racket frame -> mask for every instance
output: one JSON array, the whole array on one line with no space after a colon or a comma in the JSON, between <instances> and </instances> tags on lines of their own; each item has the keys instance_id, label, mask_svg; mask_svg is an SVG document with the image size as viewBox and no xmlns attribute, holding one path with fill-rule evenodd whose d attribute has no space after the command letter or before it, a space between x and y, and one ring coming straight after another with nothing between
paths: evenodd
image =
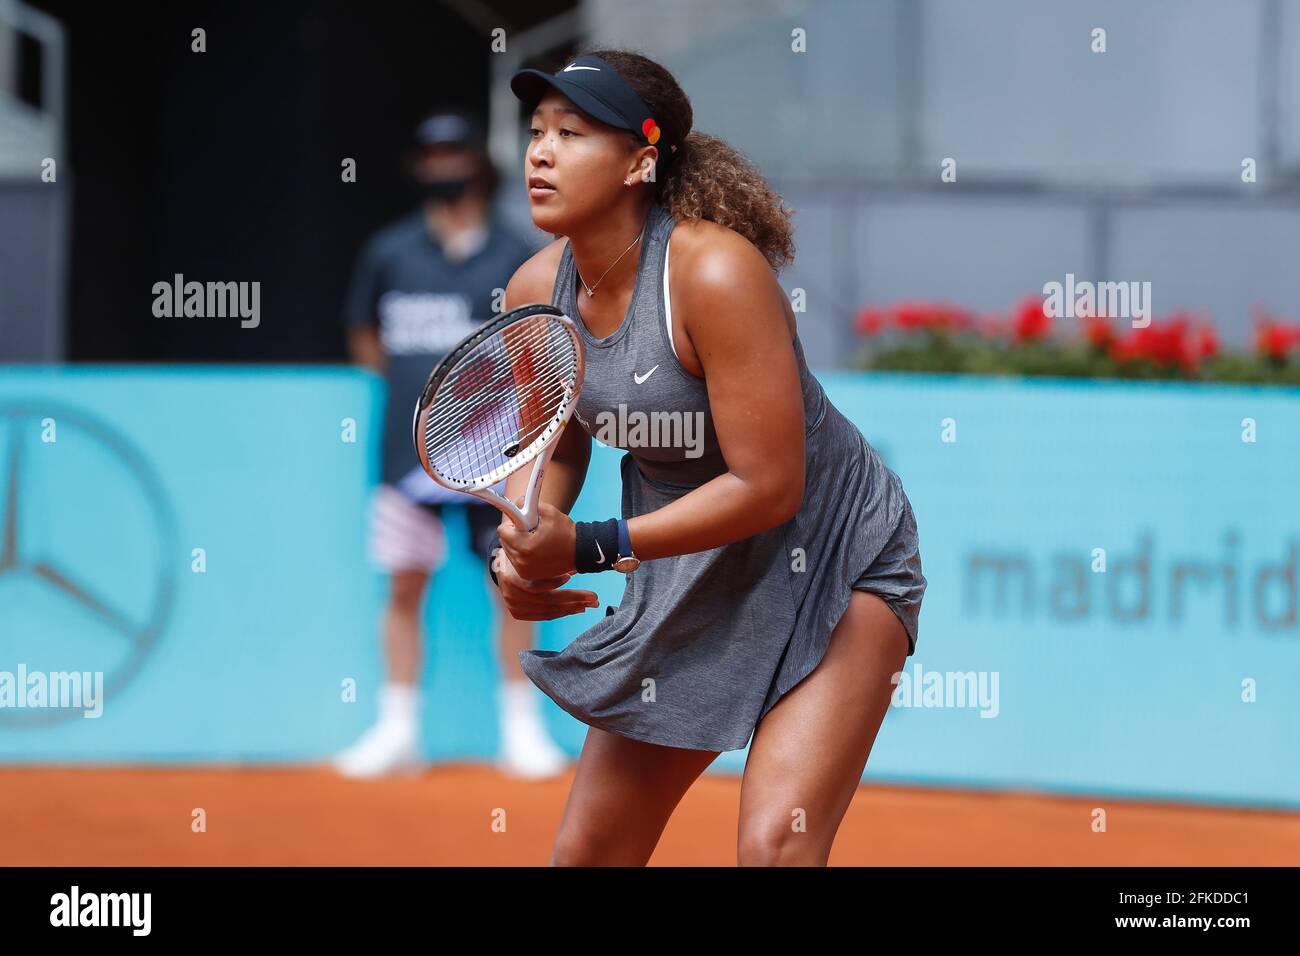
<instances>
[{"instance_id":1,"label":"racket frame","mask_svg":"<svg viewBox=\"0 0 1300 956\"><path fill-rule=\"evenodd\" d=\"M573 320L552 305L539 303L522 306L485 323L451 349L433 368L415 406L412 425L413 440L421 466L434 481L445 488L475 496L497 507L521 530L531 532L538 526L540 515L536 507L544 476L559 437L572 417L581 391L585 370L585 357L580 335ZM441 476L429 460L423 437L434 396L461 357L485 339L519 322L537 315L545 315L560 321L573 339L577 359L572 390L567 400L539 436L507 462L475 481L461 482ZM507 498L494 490L494 485L530 464L534 466L525 494L522 510ZM530 452L532 456L517 464L511 464Z\"/></svg>"}]
</instances>

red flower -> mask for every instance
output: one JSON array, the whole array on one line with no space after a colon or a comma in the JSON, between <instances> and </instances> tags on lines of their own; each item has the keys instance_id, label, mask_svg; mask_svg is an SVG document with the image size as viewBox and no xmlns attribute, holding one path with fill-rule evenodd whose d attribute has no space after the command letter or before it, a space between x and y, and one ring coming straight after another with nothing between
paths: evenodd
<instances>
[{"instance_id":1,"label":"red flower","mask_svg":"<svg viewBox=\"0 0 1300 956\"><path fill-rule=\"evenodd\" d=\"M939 327L956 331L966 330L972 327L974 323L973 315L969 310L953 305L942 303L938 303L933 306L933 324Z\"/></svg>"},{"instance_id":2,"label":"red flower","mask_svg":"<svg viewBox=\"0 0 1300 956\"><path fill-rule=\"evenodd\" d=\"M1182 309L1148 323L1147 327L1130 329L1128 323L1112 324L1114 319L1095 309L1080 315L1083 334L1090 346L1121 364L1141 359L1166 370L1179 369L1194 375L1206 359L1220 354L1220 341L1208 317ZM856 328L867 336L891 329L906 333L920 330L974 332L989 338L1010 336L1013 347L1046 340L1052 333L1053 322L1042 299L1037 294L1022 298L1009 313L977 312L941 301L909 300L881 306L863 306L856 318ZM1300 348L1300 324L1292 326L1274 321L1265 312L1260 323L1259 348L1267 354L1284 357L1291 348Z\"/></svg>"},{"instance_id":3,"label":"red flower","mask_svg":"<svg viewBox=\"0 0 1300 956\"><path fill-rule=\"evenodd\" d=\"M1085 332L1088 342L1095 348L1105 350L1115 339L1115 332L1108 319L1094 316L1085 318Z\"/></svg>"},{"instance_id":4,"label":"red flower","mask_svg":"<svg viewBox=\"0 0 1300 956\"><path fill-rule=\"evenodd\" d=\"M1217 349L1217 341L1210 330L1211 340L1208 344L1211 352L1206 352L1207 343L1204 336L1209 325L1191 310L1177 310L1166 317L1166 321L1176 330L1173 348L1177 363L1190 373L1196 372L1199 368L1202 358Z\"/></svg>"},{"instance_id":5,"label":"red flower","mask_svg":"<svg viewBox=\"0 0 1300 956\"><path fill-rule=\"evenodd\" d=\"M974 325L970 311L958 306L938 302L906 301L883 307L868 306L859 311L855 325L860 332L867 335L874 335L892 326L903 331L931 329L964 330Z\"/></svg>"},{"instance_id":6,"label":"red flower","mask_svg":"<svg viewBox=\"0 0 1300 956\"><path fill-rule=\"evenodd\" d=\"M894 310L895 322L898 328L910 331L924 328L928 322L928 310L923 304L915 302L905 302L897 305Z\"/></svg>"},{"instance_id":7,"label":"red flower","mask_svg":"<svg viewBox=\"0 0 1300 956\"><path fill-rule=\"evenodd\" d=\"M1289 326L1285 323L1274 319L1267 309L1257 306L1252 310L1255 314L1256 330L1255 342L1257 350L1267 357L1278 360L1284 360L1292 347L1300 346L1300 324Z\"/></svg>"},{"instance_id":8,"label":"red flower","mask_svg":"<svg viewBox=\"0 0 1300 956\"><path fill-rule=\"evenodd\" d=\"M1023 342L1045 338L1051 332L1051 317L1047 314L1045 302L1039 297L1031 296L1022 300L1016 310L1013 323L1015 337L1018 342Z\"/></svg>"},{"instance_id":9,"label":"red flower","mask_svg":"<svg viewBox=\"0 0 1300 956\"><path fill-rule=\"evenodd\" d=\"M1220 352L1220 344L1217 334L1212 326L1207 321L1198 326L1198 352L1201 358L1207 358L1217 356Z\"/></svg>"},{"instance_id":10,"label":"red flower","mask_svg":"<svg viewBox=\"0 0 1300 956\"><path fill-rule=\"evenodd\" d=\"M886 328L889 316L887 310L869 306L860 310L856 320L856 326L859 332L868 336L877 334Z\"/></svg>"},{"instance_id":11,"label":"red flower","mask_svg":"<svg viewBox=\"0 0 1300 956\"><path fill-rule=\"evenodd\" d=\"M1257 350L1272 359L1285 359L1292 345L1293 333L1283 324L1270 321L1258 322L1256 333L1256 344Z\"/></svg>"},{"instance_id":12,"label":"red flower","mask_svg":"<svg viewBox=\"0 0 1300 956\"><path fill-rule=\"evenodd\" d=\"M1191 320L1188 313L1175 313L1161 320L1153 320L1148 326L1134 330L1128 335L1111 344L1110 355L1114 360L1121 363L1135 359L1144 359L1162 367L1178 366L1189 372L1196 372L1207 347L1204 330L1199 330L1195 336L1191 335ZM1217 342L1210 338L1208 348L1217 348Z\"/></svg>"}]
</instances>

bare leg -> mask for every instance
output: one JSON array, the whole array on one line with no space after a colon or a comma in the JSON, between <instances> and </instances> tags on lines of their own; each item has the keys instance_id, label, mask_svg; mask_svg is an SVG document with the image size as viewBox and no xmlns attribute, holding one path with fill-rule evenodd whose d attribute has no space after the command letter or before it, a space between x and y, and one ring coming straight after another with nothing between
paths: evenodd
<instances>
[{"instance_id":1,"label":"bare leg","mask_svg":"<svg viewBox=\"0 0 1300 956\"><path fill-rule=\"evenodd\" d=\"M738 841L739 865L825 865L836 833L856 789L894 689L891 679L905 663L908 641L904 627L880 597L855 590L848 609L834 630L826 655L816 668L773 707L756 728L743 776Z\"/></svg>"},{"instance_id":2,"label":"bare leg","mask_svg":"<svg viewBox=\"0 0 1300 956\"><path fill-rule=\"evenodd\" d=\"M648 861L671 814L689 787L719 754L715 752L666 747L625 738L593 727L588 732L557 836L551 863L556 866L644 866Z\"/></svg>"},{"instance_id":3,"label":"bare leg","mask_svg":"<svg viewBox=\"0 0 1300 956\"><path fill-rule=\"evenodd\" d=\"M370 778L394 772L419 770L421 763L418 747L419 723L419 683L422 655L420 611L429 576L423 571L395 572L390 579L390 592L382 623L386 678L379 695L377 720L355 743L336 756L333 763L337 770L349 777Z\"/></svg>"},{"instance_id":4,"label":"bare leg","mask_svg":"<svg viewBox=\"0 0 1300 956\"><path fill-rule=\"evenodd\" d=\"M383 623L388 679L394 683L413 685L419 682L422 660L422 646L420 622L421 605L429 578L428 572L420 571L403 571L392 574L389 600Z\"/></svg>"}]
</instances>

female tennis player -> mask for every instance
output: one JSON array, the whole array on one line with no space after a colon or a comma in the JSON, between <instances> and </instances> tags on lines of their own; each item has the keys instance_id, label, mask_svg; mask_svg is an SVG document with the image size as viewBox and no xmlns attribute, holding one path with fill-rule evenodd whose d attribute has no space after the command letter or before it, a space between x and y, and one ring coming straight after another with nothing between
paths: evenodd
<instances>
[{"instance_id":1,"label":"female tennis player","mask_svg":"<svg viewBox=\"0 0 1300 956\"><path fill-rule=\"evenodd\" d=\"M644 865L684 792L720 752L750 747L741 792L738 856L740 865L824 865L887 709L895 675L914 649L924 588L916 524L899 478L828 399L806 366L792 310L775 274L794 254L789 213L753 166L719 139L693 131L690 101L666 69L638 53L596 49L554 73L521 70L510 85L533 111L525 171L533 222L559 238L520 267L506 288L507 308L548 300L577 323L586 354L585 378L574 416L559 440L541 491L539 528L529 534L503 518L498 579L506 606L520 620L550 620L598 605L594 592L561 587L573 572L615 571L627 574L622 602L561 651L520 651L524 673L565 710L590 726L552 855L553 865ZM622 450L622 517L576 524L567 515L583 486L592 437ZM528 469L510 476L507 494L521 503Z\"/></svg>"}]
</instances>

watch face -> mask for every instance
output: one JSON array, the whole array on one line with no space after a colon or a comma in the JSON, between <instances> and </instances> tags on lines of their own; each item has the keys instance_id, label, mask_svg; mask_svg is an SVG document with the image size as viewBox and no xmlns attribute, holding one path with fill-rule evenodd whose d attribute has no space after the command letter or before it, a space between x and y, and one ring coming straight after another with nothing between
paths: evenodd
<instances>
[{"instance_id":1,"label":"watch face","mask_svg":"<svg viewBox=\"0 0 1300 956\"><path fill-rule=\"evenodd\" d=\"M628 573L636 569L640 564L640 560L633 556L618 558L613 564L613 568L617 571L623 573Z\"/></svg>"}]
</instances>

